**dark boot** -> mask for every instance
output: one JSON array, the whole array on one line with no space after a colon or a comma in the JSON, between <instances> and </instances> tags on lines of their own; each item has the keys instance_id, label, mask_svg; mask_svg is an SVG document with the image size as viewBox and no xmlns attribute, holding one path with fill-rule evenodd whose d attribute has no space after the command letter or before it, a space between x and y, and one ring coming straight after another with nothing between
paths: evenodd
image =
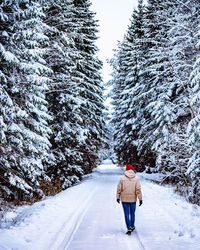
<instances>
[{"instance_id":1,"label":"dark boot","mask_svg":"<svg viewBox=\"0 0 200 250\"><path fill-rule=\"evenodd\" d=\"M131 230L132 233L135 229L135 227L130 228Z\"/></svg>"},{"instance_id":2,"label":"dark boot","mask_svg":"<svg viewBox=\"0 0 200 250\"><path fill-rule=\"evenodd\" d=\"M130 227L126 233L127 235L131 235L132 230L131 229Z\"/></svg>"}]
</instances>

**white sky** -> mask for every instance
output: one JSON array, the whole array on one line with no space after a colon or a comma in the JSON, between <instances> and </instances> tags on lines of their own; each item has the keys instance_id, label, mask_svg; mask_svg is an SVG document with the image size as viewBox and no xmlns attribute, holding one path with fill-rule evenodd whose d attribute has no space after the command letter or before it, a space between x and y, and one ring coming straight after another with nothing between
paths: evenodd
<instances>
[{"instance_id":1,"label":"white sky","mask_svg":"<svg viewBox=\"0 0 200 250\"><path fill-rule=\"evenodd\" d=\"M96 13L96 19L99 20L99 37L97 44L100 50L99 54L99 58L103 61L104 66L103 67L103 78L106 83L110 79L109 75L111 71L110 67L108 63L106 63L106 59L112 58L113 54L113 49L116 49L117 45L117 41L121 41L127 29L127 27L130 23L130 20L133 10L137 5L137 0L91 0L92 4L92 8Z\"/></svg>"}]
</instances>

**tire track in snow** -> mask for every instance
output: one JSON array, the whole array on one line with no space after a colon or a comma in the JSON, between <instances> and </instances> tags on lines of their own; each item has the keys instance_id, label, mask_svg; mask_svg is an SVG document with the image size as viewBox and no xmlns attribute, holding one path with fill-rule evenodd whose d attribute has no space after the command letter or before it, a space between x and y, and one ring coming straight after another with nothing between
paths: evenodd
<instances>
[{"instance_id":1,"label":"tire track in snow","mask_svg":"<svg viewBox=\"0 0 200 250\"><path fill-rule=\"evenodd\" d=\"M141 240L140 239L139 235L138 234L136 230L135 232L134 232L139 243L141 248L141 250L145 250L146 249L143 244Z\"/></svg>"},{"instance_id":2,"label":"tire track in snow","mask_svg":"<svg viewBox=\"0 0 200 250\"><path fill-rule=\"evenodd\" d=\"M134 248L134 250L146 250L146 249L143 244L139 237L139 236L136 230L130 235L125 235L124 235L123 239L124 241L124 245L127 247L124 249L129 250L133 250L133 246ZM122 232L125 234L125 231L122 228Z\"/></svg>"},{"instance_id":3,"label":"tire track in snow","mask_svg":"<svg viewBox=\"0 0 200 250\"><path fill-rule=\"evenodd\" d=\"M76 218L75 225L74 223L73 228L70 235L68 236L70 237L65 237L62 243L59 247L58 250L67 250L70 244L73 239L74 236L80 225L81 224L84 217L88 210L91 205L91 202L92 198L97 191L97 185L94 190L92 192L88 198L88 199L84 207L80 207L78 216ZM80 213L81 215L79 218Z\"/></svg>"},{"instance_id":4,"label":"tire track in snow","mask_svg":"<svg viewBox=\"0 0 200 250\"><path fill-rule=\"evenodd\" d=\"M76 212L71 216L69 220L67 218L63 224L60 229L54 236L52 239L50 244L47 250L63 250L68 248L68 246L72 240L74 235L82 221L87 211L91 204L91 200L97 190L96 186L92 191L88 191L81 200L79 204L80 204L79 208L76 207Z\"/></svg>"}]
</instances>

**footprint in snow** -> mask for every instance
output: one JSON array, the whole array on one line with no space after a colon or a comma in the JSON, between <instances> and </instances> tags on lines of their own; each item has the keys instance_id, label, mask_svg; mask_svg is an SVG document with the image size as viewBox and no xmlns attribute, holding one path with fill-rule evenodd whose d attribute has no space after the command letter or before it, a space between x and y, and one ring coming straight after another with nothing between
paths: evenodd
<instances>
[{"instance_id":1,"label":"footprint in snow","mask_svg":"<svg viewBox=\"0 0 200 250\"><path fill-rule=\"evenodd\" d=\"M100 238L105 239L115 238L114 237L116 236L113 234L102 234L104 235L100 236Z\"/></svg>"}]
</instances>

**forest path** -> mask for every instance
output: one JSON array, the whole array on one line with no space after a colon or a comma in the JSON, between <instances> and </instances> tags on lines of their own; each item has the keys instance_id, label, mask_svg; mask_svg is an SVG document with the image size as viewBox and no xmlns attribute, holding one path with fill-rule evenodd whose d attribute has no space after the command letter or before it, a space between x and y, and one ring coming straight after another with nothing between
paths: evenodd
<instances>
[{"instance_id":1,"label":"forest path","mask_svg":"<svg viewBox=\"0 0 200 250\"><path fill-rule=\"evenodd\" d=\"M137 206L136 215L136 230L130 237L125 234L126 229L124 219L122 207L116 203L115 195L116 191L116 187L120 177L123 173L122 169L117 168L113 165L101 165L93 174L93 179L95 179L95 185L91 190L91 198L87 204L86 209L82 210L78 219L76 225L69 238L67 233L59 245L53 245L51 249L68 250L127 250L131 249L138 250L145 249L154 250L158 249L167 250L171 249L182 250L190 249L195 250L199 249L199 243L192 240L196 237L190 224L184 224L184 220L188 215L186 211L187 207L185 204L179 208L175 195L174 200L171 196L171 191L168 195L168 188L160 187L158 185L141 178L143 194L144 194L144 204L140 207ZM180 212L184 209L184 213Z\"/></svg>"},{"instance_id":2,"label":"forest path","mask_svg":"<svg viewBox=\"0 0 200 250\"><path fill-rule=\"evenodd\" d=\"M60 245L58 246L53 245L51 249L67 250L103 250L107 249L112 250L118 250L133 249L133 243L134 245L134 250L138 250L143 249L140 242L135 234L130 237L125 234L125 228L124 219L121 206L116 203L115 192L116 194L116 186L121 174L120 168L117 172L102 170L103 169L95 171L97 172L93 174L93 178L97 181L95 181L96 186L91 187L91 198L88 203L85 209L82 209L82 213L80 213L80 217L78 219L77 224L72 233L70 238L64 238Z\"/></svg>"},{"instance_id":3,"label":"forest path","mask_svg":"<svg viewBox=\"0 0 200 250\"><path fill-rule=\"evenodd\" d=\"M140 175L142 187L144 203L140 208L137 203L136 214L136 230L129 236L125 234L126 230L122 208L121 204L116 203L116 190L117 184L124 171L109 162L106 162L85 178L82 183L66 190L55 196L46 199L31 206L27 206L21 209L16 218L15 224L8 228L0 229L0 249L9 250L13 249L18 250L140 250L144 249L149 250L199 250L200 234L200 207L189 204L182 198L174 193L171 187L163 187L146 180Z\"/></svg>"}]
</instances>

